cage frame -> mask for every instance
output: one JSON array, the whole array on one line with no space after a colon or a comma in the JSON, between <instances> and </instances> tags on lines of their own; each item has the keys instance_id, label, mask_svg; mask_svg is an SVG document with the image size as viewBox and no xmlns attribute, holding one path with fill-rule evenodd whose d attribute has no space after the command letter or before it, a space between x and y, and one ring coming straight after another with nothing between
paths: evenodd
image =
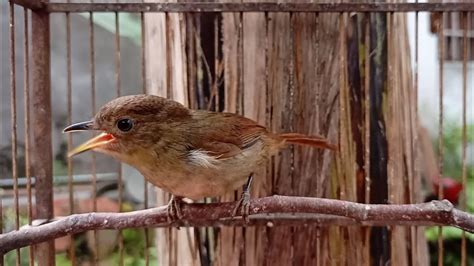
<instances>
[{"instance_id":1,"label":"cage frame","mask_svg":"<svg viewBox=\"0 0 474 266\"><path fill-rule=\"evenodd\" d=\"M46 122L42 118L48 116L51 120L50 87L50 46L49 13L101 12L131 12L135 13L158 12L181 13L248 12L338 13L367 12L394 13L417 12L474 12L474 5L470 3L453 3L449 2L437 3L338 3L331 4L323 3L265 3L261 2L249 3L119 3L50 3L46 1L24 0L10 0L11 4L21 6L32 11L31 22L32 27L31 44L32 49L30 66L32 90L35 96L32 102L35 110L43 110L42 117L33 116L32 132L37 147L31 152L36 162L35 168L38 172L35 187L42 192L36 194L38 218L52 219L52 168L48 161L50 156L44 156L52 153L51 148L51 128L42 126ZM51 241L37 245L38 262L42 265L50 265L54 258L53 242ZM440 121L443 121L443 115L441 111ZM441 60L440 68L442 73L442 62L445 60ZM442 97L443 92L442 87L440 91ZM441 107L443 98L440 97ZM441 196L444 191L440 189Z\"/></svg>"}]
</instances>

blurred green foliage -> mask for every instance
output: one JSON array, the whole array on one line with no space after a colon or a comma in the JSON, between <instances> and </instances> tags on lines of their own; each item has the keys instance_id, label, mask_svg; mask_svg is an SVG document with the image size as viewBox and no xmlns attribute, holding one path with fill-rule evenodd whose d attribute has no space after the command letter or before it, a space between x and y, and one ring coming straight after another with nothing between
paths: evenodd
<instances>
[{"instance_id":1,"label":"blurred green foliage","mask_svg":"<svg viewBox=\"0 0 474 266\"><path fill-rule=\"evenodd\" d=\"M462 152L463 146L462 127L448 120L444 128L443 143L444 150L443 167L443 176L452 178L462 182ZM444 247L443 265L461 265L461 246L462 230L454 227L443 227L442 232ZM467 142L467 158L466 163L467 183L462 194L467 191L467 212L474 213L474 166L472 154L474 147L474 123L467 126L467 132L466 136ZM424 233L429 243L431 259L431 265L438 265L438 248L437 244L439 233L439 227L428 227ZM465 233L467 244L467 250L472 250L474 246L474 234L469 233ZM471 252L467 252L467 265L474 265L474 254ZM434 139L433 144L435 148L439 152L438 139ZM464 200L461 197L461 202Z\"/></svg>"},{"instance_id":2,"label":"blurred green foliage","mask_svg":"<svg viewBox=\"0 0 474 266\"><path fill-rule=\"evenodd\" d=\"M143 229L126 229L122 231L124 243L124 261L123 265L132 266L142 266L146 265L145 256L145 241ZM107 257L101 261L101 265L120 265L120 255L117 247L116 250ZM72 265L67 253L58 253L56 256L56 266L67 266ZM149 254L149 265L157 265L157 249L153 246L153 243L150 243L148 250ZM5 265L16 265L16 251L11 251L5 255ZM29 266L28 257L28 248L22 248L20 253L21 261L20 266ZM86 261L92 260L92 255L84 256L80 254L76 254L82 257L77 259L89 265Z\"/></svg>"},{"instance_id":3,"label":"blurred green foliage","mask_svg":"<svg viewBox=\"0 0 474 266\"><path fill-rule=\"evenodd\" d=\"M28 246L24 248L20 249L20 266L29 266L29 260L28 262L29 256ZM7 253L4 258L4 265L16 265L16 251L12 251L8 253Z\"/></svg>"},{"instance_id":4,"label":"blurred green foliage","mask_svg":"<svg viewBox=\"0 0 474 266\"><path fill-rule=\"evenodd\" d=\"M462 127L453 123L448 121L446 124L445 129L443 136L444 157L443 160L443 175L451 177L458 180L461 180L462 174ZM474 165L472 161L472 151L474 143L474 124L467 125L467 135L466 133L467 140L468 154L469 156L469 149L471 149L471 157L468 156L467 166L467 175L468 179L474 179ZM438 139L435 139L433 144L436 150L439 150L438 143Z\"/></svg>"}]
</instances>

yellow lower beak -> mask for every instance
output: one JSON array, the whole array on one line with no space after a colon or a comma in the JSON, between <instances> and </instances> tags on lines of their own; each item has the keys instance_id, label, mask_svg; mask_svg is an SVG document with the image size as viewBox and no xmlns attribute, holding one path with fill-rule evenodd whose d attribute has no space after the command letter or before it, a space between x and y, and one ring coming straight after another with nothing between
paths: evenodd
<instances>
[{"instance_id":1,"label":"yellow lower beak","mask_svg":"<svg viewBox=\"0 0 474 266\"><path fill-rule=\"evenodd\" d=\"M92 149L102 146L111 142L115 140L115 138L112 134L106 133L105 132L91 139L77 147L68 153L68 156L71 157L73 156Z\"/></svg>"}]
</instances>

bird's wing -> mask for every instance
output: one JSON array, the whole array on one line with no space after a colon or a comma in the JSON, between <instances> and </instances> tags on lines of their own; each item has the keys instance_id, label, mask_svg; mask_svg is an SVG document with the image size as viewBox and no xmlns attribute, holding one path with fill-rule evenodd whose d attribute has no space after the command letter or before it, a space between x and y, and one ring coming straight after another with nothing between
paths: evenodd
<instances>
[{"instance_id":1,"label":"bird's wing","mask_svg":"<svg viewBox=\"0 0 474 266\"><path fill-rule=\"evenodd\" d=\"M217 159L225 159L234 156L251 147L260 140L262 136L266 131L264 127L259 125L254 121L238 115L229 113L220 113L206 112L200 111L195 118L201 121L206 121L206 124L202 125L194 129L194 132L190 132L193 142L191 146L192 150L198 150Z\"/></svg>"}]
</instances>

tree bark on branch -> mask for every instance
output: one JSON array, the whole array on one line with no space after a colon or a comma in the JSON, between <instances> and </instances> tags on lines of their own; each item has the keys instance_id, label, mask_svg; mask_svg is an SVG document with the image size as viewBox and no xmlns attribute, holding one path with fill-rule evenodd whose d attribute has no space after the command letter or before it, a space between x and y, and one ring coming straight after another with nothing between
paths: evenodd
<instances>
[{"instance_id":1,"label":"tree bark on branch","mask_svg":"<svg viewBox=\"0 0 474 266\"><path fill-rule=\"evenodd\" d=\"M469 232L474 233L474 215L458 210L447 200L415 204L364 204L340 200L319 198L279 196L275 196L260 198L251 201L250 215L250 222L246 224L242 219L231 217L235 202L204 204L200 203L186 204L182 207L183 217L181 221L168 222L166 206L124 213L90 213L70 215L46 224L37 226L26 226L17 231L14 231L0 235L0 253L3 254L12 250L50 240L70 234L75 234L90 230L105 229L118 229L144 227L197 226L241 226L264 225L268 226L318 223L322 225L360 225L364 226L397 225L447 225L454 226Z\"/></svg>"}]
</instances>

